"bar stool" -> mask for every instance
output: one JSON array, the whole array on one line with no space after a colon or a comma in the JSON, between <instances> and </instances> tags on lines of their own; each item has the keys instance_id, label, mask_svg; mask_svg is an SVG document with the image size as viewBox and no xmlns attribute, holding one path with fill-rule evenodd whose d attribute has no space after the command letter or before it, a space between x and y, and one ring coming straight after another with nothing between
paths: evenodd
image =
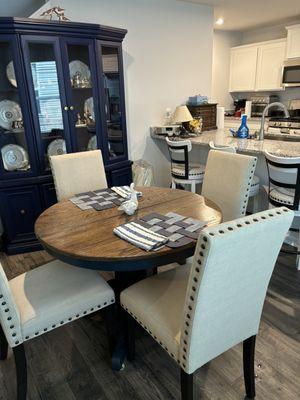
<instances>
[{"instance_id":1,"label":"bar stool","mask_svg":"<svg viewBox=\"0 0 300 400\"><path fill-rule=\"evenodd\" d=\"M300 157L284 157L276 156L266 151L265 154L269 176L269 187L268 194L270 206L271 208L285 205L284 206L294 211L294 220L289 232L284 242L298 249L295 251L284 250L283 252L295 254L297 255L297 269L300 270Z\"/></svg>"},{"instance_id":2,"label":"bar stool","mask_svg":"<svg viewBox=\"0 0 300 400\"><path fill-rule=\"evenodd\" d=\"M172 184L172 188L176 188L177 185L190 185L192 193L196 193L196 185L202 183L203 181L205 169L205 165L189 163L189 153L192 149L192 145L190 140L172 140L167 137L166 140L170 154L171 166Z\"/></svg>"},{"instance_id":3,"label":"bar stool","mask_svg":"<svg viewBox=\"0 0 300 400\"><path fill-rule=\"evenodd\" d=\"M258 176L254 175L252 180L249 194L249 198L253 198L253 213L257 212L259 207L257 194L258 195L259 194L260 186L260 179ZM209 142L210 149L232 153L236 153L236 149L233 147L225 145L222 145L216 146L212 140L211 142Z\"/></svg>"}]
</instances>

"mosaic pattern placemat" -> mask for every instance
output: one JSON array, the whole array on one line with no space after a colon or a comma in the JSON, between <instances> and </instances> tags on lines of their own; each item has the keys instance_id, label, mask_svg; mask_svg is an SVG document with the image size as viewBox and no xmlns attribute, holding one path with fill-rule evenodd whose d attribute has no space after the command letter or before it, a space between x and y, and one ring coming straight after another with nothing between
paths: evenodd
<instances>
[{"instance_id":1,"label":"mosaic pattern placemat","mask_svg":"<svg viewBox=\"0 0 300 400\"><path fill-rule=\"evenodd\" d=\"M175 248L183 246L196 241L201 231L206 225L208 221L202 221L180 215L174 212L170 212L164 215L154 212L144 216L137 220L132 221L139 225L168 238L168 241L165 245L171 248ZM141 235L141 242L145 237ZM138 241L138 237L136 237L136 241Z\"/></svg>"},{"instance_id":2,"label":"mosaic pattern placemat","mask_svg":"<svg viewBox=\"0 0 300 400\"><path fill-rule=\"evenodd\" d=\"M71 198L69 200L78 207L82 210L86 210L93 209L99 211L112 208L121 205L127 199L125 199L110 189L102 189L100 190L92 191L78 194Z\"/></svg>"}]
</instances>

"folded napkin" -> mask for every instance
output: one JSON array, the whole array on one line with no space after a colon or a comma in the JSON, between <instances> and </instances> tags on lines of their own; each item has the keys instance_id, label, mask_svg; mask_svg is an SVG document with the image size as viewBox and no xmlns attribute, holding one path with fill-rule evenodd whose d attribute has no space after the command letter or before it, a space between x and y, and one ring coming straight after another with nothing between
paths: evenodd
<instances>
[{"instance_id":1,"label":"folded napkin","mask_svg":"<svg viewBox=\"0 0 300 400\"><path fill-rule=\"evenodd\" d=\"M160 249L164 245L168 242L168 238L162 235L158 234L136 222L129 222L118 227L114 228L113 232L118 236L134 245L147 251L156 250Z\"/></svg>"},{"instance_id":2,"label":"folded napkin","mask_svg":"<svg viewBox=\"0 0 300 400\"><path fill-rule=\"evenodd\" d=\"M128 186L120 186L116 187L111 187L111 191L112 190L120 196L126 199L130 197L131 193L130 187ZM136 192L138 197L142 196L142 193L137 191Z\"/></svg>"}]
</instances>

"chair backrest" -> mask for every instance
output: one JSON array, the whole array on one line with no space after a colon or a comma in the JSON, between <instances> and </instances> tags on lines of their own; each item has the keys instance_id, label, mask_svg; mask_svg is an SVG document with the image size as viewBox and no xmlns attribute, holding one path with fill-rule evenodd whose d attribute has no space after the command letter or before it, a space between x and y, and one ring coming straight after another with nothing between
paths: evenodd
<instances>
[{"instance_id":1,"label":"chair backrest","mask_svg":"<svg viewBox=\"0 0 300 400\"><path fill-rule=\"evenodd\" d=\"M8 342L11 347L15 347L23 342L21 328L20 315L17 307L11 292L8 280L3 269L2 265L0 263L0 322L3 330Z\"/></svg>"},{"instance_id":2,"label":"chair backrest","mask_svg":"<svg viewBox=\"0 0 300 400\"><path fill-rule=\"evenodd\" d=\"M269 176L269 200L272 205L278 206L282 205L278 202L277 202L270 196L270 192L273 187L288 189L291 196L293 196L293 205L286 204L286 208L287 207L294 210L299 210L300 194L300 157L287 157L277 156L265 151L265 156L267 164Z\"/></svg>"},{"instance_id":3,"label":"chair backrest","mask_svg":"<svg viewBox=\"0 0 300 400\"><path fill-rule=\"evenodd\" d=\"M171 175L176 178L181 179L188 179L189 175L189 158L188 154L192 149L192 145L190 140L171 140L167 136L166 139L170 156L171 164ZM181 164L184 168L185 174L181 175L175 173L173 168Z\"/></svg>"},{"instance_id":4,"label":"chair backrest","mask_svg":"<svg viewBox=\"0 0 300 400\"><path fill-rule=\"evenodd\" d=\"M90 151L67 154L50 157L50 163L53 176L58 201L68 198L76 194L98 189L106 188L107 184L101 150L93 150L95 151Z\"/></svg>"},{"instance_id":5,"label":"chair backrest","mask_svg":"<svg viewBox=\"0 0 300 400\"><path fill-rule=\"evenodd\" d=\"M257 160L257 157L229 153L211 150L208 156L202 189L202 195L216 203L221 209L223 216L223 222L242 217L246 211L252 181Z\"/></svg>"},{"instance_id":6,"label":"chair backrest","mask_svg":"<svg viewBox=\"0 0 300 400\"><path fill-rule=\"evenodd\" d=\"M211 150L217 150L230 153L236 153L236 149L233 147L225 145L215 145L213 141L210 141L209 144Z\"/></svg>"},{"instance_id":7,"label":"chair backrest","mask_svg":"<svg viewBox=\"0 0 300 400\"><path fill-rule=\"evenodd\" d=\"M237 344L258 333L260 320L267 289L281 245L294 217L294 213L285 207L266 211L213 227L204 229L198 240L188 283L181 330L180 355L180 363L186 372L190 373Z\"/></svg>"}]
</instances>

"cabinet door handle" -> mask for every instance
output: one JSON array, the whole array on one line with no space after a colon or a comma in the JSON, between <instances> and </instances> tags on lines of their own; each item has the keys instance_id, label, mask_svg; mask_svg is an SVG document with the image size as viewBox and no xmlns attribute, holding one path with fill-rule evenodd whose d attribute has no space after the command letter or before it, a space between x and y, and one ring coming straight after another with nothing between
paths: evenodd
<instances>
[{"instance_id":1,"label":"cabinet door handle","mask_svg":"<svg viewBox=\"0 0 300 400\"><path fill-rule=\"evenodd\" d=\"M74 106L70 106L69 108L72 112L74 110Z\"/></svg>"},{"instance_id":2,"label":"cabinet door handle","mask_svg":"<svg viewBox=\"0 0 300 400\"><path fill-rule=\"evenodd\" d=\"M69 107L68 106L64 106L64 110L67 111L69 110Z\"/></svg>"},{"instance_id":3,"label":"cabinet door handle","mask_svg":"<svg viewBox=\"0 0 300 400\"><path fill-rule=\"evenodd\" d=\"M26 210L25 209L21 209L20 212L21 215L25 215L26 214Z\"/></svg>"}]
</instances>

